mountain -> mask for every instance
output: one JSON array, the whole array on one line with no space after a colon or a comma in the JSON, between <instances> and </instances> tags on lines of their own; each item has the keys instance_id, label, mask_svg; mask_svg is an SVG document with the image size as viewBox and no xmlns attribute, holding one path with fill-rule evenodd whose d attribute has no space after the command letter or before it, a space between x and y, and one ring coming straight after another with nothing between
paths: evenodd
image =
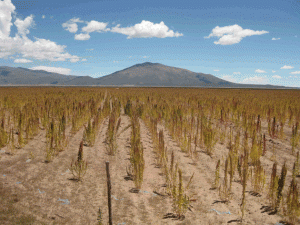
<instances>
[{"instance_id":1,"label":"mountain","mask_svg":"<svg viewBox=\"0 0 300 225\"><path fill-rule=\"evenodd\" d=\"M61 84L66 83L78 77L79 76L69 76L56 73L53 73L41 70L32 70L24 68L18 67L19 68L3 66L1 67L0 68L0 85L9 85L7 84L16 85L44 85L49 84L47 85Z\"/></svg>"},{"instance_id":2,"label":"mountain","mask_svg":"<svg viewBox=\"0 0 300 225\"><path fill-rule=\"evenodd\" d=\"M224 88L266 88L270 89L283 88L289 88L284 86L264 85L260 85L240 84L231 82L221 79L209 74L197 73L184 69L162 65L164 64L145 62L147 63L138 64L99 78L94 78L87 76L74 76L48 72L41 70L32 70L19 67L18 68L10 67L0 67L0 85L59 85L64 85L87 86L91 85L100 86L123 86L156 87L201 87Z\"/></svg>"},{"instance_id":3,"label":"mountain","mask_svg":"<svg viewBox=\"0 0 300 225\"><path fill-rule=\"evenodd\" d=\"M193 72L188 70L179 68L166 66L158 63L154 63L146 62L147 63L137 64L131 67L125 69L97 79L98 80L97 84L106 85L124 85L147 86L160 86L189 87L194 86L207 87L230 86L234 86L235 84L218 78L208 74L198 73Z\"/></svg>"}]
</instances>

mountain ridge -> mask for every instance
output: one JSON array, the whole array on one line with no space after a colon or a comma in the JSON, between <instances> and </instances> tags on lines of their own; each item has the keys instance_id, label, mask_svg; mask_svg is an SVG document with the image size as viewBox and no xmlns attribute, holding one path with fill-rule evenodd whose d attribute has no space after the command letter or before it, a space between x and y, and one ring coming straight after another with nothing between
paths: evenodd
<instances>
[{"instance_id":1,"label":"mountain ridge","mask_svg":"<svg viewBox=\"0 0 300 225\"><path fill-rule=\"evenodd\" d=\"M13 85L53 85L57 86L61 85L68 86L68 85L75 86L124 86L147 87L195 87L204 88L208 87L213 88L266 88L275 89L279 88L298 89L290 87L270 85L240 84L227 81L209 74L199 73L184 69L181 68L168 66L158 63L144 62L146 63L140 63L98 78L93 78L89 76L83 76L65 75L57 73L54 73L42 70L31 70L26 68L2 66L0 68L0 85L4 86Z\"/></svg>"}]
</instances>

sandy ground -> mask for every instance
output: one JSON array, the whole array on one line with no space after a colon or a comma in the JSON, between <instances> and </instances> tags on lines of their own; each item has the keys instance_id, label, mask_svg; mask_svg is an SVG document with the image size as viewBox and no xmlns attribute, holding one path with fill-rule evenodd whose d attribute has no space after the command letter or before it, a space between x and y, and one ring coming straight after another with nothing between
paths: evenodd
<instances>
[{"instance_id":1,"label":"sandy ground","mask_svg":"<svg viewBox=\"0 0 300 225\"><path fill-rule=\"evenodd\" d=\"M158 130L164 130L165 138L165 144L168 150L169 160L173 149L176 158L183 173L183 178L185 185L193 173L195 174L190 190L196 200L191 203L192 207L185 215L185 219L181 221L167 216L172 211L172 198L155 194L152 192L164 193L165 178L161 173L161 169L156 167L151 134L141 119L141 139L144 149L145 168L143 185L139 192L135 194L133 181L127 179L126 167L130 164L129 157L131 128L122 133L117 140L118 149L115 156L107 155L105 137L108 124L108 117L102 123L94 147L84 147L84 157L89 163L88 170L82 182L72 181L72 174L68 169L72 159L76 157L83 132L83 127L73 136L69 136L70 142L68 149L62 152L50 163L45 163L45 131L42 131L22 149L17 149L15 155L11 156L1 152L0 167L0 188L2 207L0 205L0 224L13 224L14 217L30 216L28 224L97 224L98 211L100 206L103 216L103 224L107 224L108 220L106 175L105 166L106 161L110 161L110 170L112 185L112 200L113 224L225 224L229 223L238 224L241 217L240 207L242 192L242 187L240 183L234 181L232 186L233 194L232 198L228 204L221 203L218 191L211 189L214 178L215 168L217 160L227 155L228 151L226 145L216 144L213 157L207 155L197 146L199 159L192 159L180 150L179 146L170 136L163 123L158 124ZM250 195L251 187L248 185L246 196L247 200L246 213L242 224L275 224L282 221L282 217L265 212L265 208L268 204L266 197L266 188L260 197ZM289 142L276 139L276 153L279 166L276 171L281 171L281 166L286 159L289 170L285 189L286 191L290 181L292 168L295 158L291 153ZM272 153L268 150L267 155L261 158L264 167L267 171L267 185L269 182L273 161L271 161ZM122 113L120 131L130 124L130 118ZM29 161L29 154L32 150L36 158ZM271 149L272 144L269 140L266 148ZM223 166L221 172L221 180L224 175ZM291 128L286 128L287 135ZM271 139L267 134L267 140ZM7 151L5 146L2 150Z\"/></svg>"}]
</instances>

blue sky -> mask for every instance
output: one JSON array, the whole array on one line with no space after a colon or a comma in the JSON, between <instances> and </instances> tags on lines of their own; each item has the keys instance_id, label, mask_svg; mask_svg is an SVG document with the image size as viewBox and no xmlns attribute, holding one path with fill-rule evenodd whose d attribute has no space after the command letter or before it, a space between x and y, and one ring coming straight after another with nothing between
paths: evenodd
<instances>
[{"instance_id":1,"label":"blue sky","mask_svg":"<svg viewBox=\"0 0 300 225\"><path fill-rule=\"evenodd\" d=\"M154 0L150 1L112 0L104 1L74 0L28 1L0 0L0 66L22 67L32 69L40 69L70 75L86 75L94 77L100 77L139 63L152 62L186 69L196 72L207 73L226 80L238 83L267 84L281 85L300 88L300 1L294 0L269 0L235 1L231 0L189 1Z\"/></svg>"}]
</instances>

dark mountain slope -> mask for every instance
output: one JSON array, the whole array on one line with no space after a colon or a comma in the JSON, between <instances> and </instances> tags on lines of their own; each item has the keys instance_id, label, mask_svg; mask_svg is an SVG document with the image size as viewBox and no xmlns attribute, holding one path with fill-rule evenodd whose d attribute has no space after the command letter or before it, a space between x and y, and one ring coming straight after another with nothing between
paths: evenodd
<instances>
[{"instance_id":1,"label":"dark mountain slope","mask_svg":"<svg viewBox=\"0 0 300 225\"><path fill-rule=\"evenodd\" d=\"M146 62L147 63L138 64L99 78L94 78L87 76L74 76L48 72L41 70L32 70L20 67L16 68L12 67L0 67L0 85L68 85L83 86L87 85L104 86L119 86L164 87L198 87L227 88L266 88L270 89L283 88L288 88L283 86L263 85L238 84L221 79L209 74L197 73L184 69L162 65L163 64Z\"/></svg>"}]
</instances>

